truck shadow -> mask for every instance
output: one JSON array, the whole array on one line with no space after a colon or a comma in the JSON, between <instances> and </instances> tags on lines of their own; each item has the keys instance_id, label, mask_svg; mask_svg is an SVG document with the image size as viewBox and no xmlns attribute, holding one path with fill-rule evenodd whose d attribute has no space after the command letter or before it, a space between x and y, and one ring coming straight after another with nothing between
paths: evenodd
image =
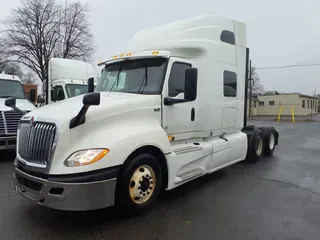
<instances>
[{"instance_id":1,"label":"truck shadow","mask_svg":"<svg viewBox=\"0 0 320 240\"><path fill-rule=\"evenodd\" d=\"M82 212L70 212L54 210L37 205L28 201L21 200L14 214L19 214L15 217L21 219L23 224L28 221L29 228L33 231L40 231L40 235L50 236L50 239L58 239L63 235L65 239L80 239L84 236L90 236L93 238L101 238L102 236L106 239L113 238L134 231L137 234L147 234L149 230L151 235L153 230L158 231L161 236L164 228L168 225L168 221L186 221L189 217L202 218L202 214L212 211L213 204L222 211L228 211L223 203L220 204L219 199L233 198L235 189L243 186L244 177L274 166L274 161L265 160L254 164L239 163L216 172L191 181L175 189L163 193L151 210L139 216L129 218L118 215L116 208L112 207L106 209ZM236 184L240 181L240 185Z\"/></svg>"},{"instance_id":2,"label":"truck shadow","mask_svg":"<svg viewBox=\"0 0 320 240\"><path fill-rule=\"evenodd\" d=\"M139 216L133 217L126 217L118 215L114 206L106 209L82 212L69 212L54 210L43 207L33 204L28 204L28 209L24 208L25 213L24 215L38 227L41 226L45 228L50 225L50 231L57 232L62 231L65 233L77 232L82 231L88 233L88 231L98 231L102 227L104 232L110 229L118 229L120 232L119 226L135 225L137 221L140 222L148 222L152 219L160 217L172 208L188 200L187 202L193 201L200 196L208 189L207 185L215 185L220 183L225 177L225 173L223 169L212 174L201 177L183 185L173 190L163 193L153 208L149 211ZM214 187L210 186L210 191L214 191Z\"/></svg>"},{"instance_id":3,"label":"truck shadow","mask_svg":"<svg viewBox=\"0 0 320 240\"><path fill-rule=\"evenodd\" d=\"M72 237L75 232L78 234L97 234L101 231L115 231L121 233L124 228L141 228L141 223L150 224L151 219L162 222L160 224L165 224L164 220L165 216L178 215L184 215L187 208L191 211L187 214L197 214L198 210L202 211L206 208L211 206L206 199L209 197L214 198L214 194L224 194L226 190L226 186L233 187L237 179L234 178L240 178L244 175L250 175L254 169L267 167L274 164L268 161L261 161L254 164L242 163L242 162L210 174L191 181L175 189L162 193L159 199L151 210L139 216L129 218L118 215L115 207L111 207L106 209L82 212L70 212L54 210L34 204L29 204L21 209L23 215L38 228L48 229L54 235L63 232L67 238L68 234Z\"/></svg>"},{"instance_id":4,"label":"truck shadow","mask_svg":"<svg viewBox=\"0 0 320 240\"><path fill-rule=\"evenodd\" d=\"M4 150L2 151L1 149L0 154L0 163L3 162L13 162L15 158L16 154L15 150Z\"/></svg>"},{"instance_id":5,"label":"truck shadow","mask_svg":"<svg viewBox=\"0 0 320 240\"><path fill-rule=\"evenodd\" d=\"M70 235L71 239L75 233L80 234L84 234L88 236L89 232L93 235L109 231L116 232L120 234L127 229L133 228L138 229L142 228L140 224L150 224L155 227L160 227L165 224L165 219L170 218L172 215L182 217L187 214L196 216L207 211L206 209L211 206L216 194L228 196L228 189L232 189L238 181L240 181L245 176L254 174L257 171L267 169L273 166L276 162L266 159L253 164L244 162L238 163L213 173L191 181L170 191L163 192L159 199L151 210L139 216L129 218L118 215L115 207L111 207L106 209L82 212L70 212L54 210L29 203L27 207L25 206L21 209L24 218L28 218L36 227L46 229L58 237L62 231L66 238ZM160 225L154 225L151 221L160 222Z\"/></svg>"}]
</instances>

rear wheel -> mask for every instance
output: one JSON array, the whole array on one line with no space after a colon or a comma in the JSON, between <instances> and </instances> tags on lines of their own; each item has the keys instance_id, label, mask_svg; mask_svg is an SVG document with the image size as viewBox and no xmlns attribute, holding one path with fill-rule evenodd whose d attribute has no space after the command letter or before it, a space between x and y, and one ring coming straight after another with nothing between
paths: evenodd
<instances>
[{"instance_id":1,"label":"rear wheel","mask_svg":"<svg viewBox=\"0 0 320 240\"><path fill-rule=\"evenodd\" d=\"M248 148L247 161L252 162L256 162L260 160L262 156L264 147L263 137L262 132L260 129L254 129L253 135L252 135L248 145Z\"/></svg>"},{"instance_id":2,"label":"rear wheel","mask_svg":"<svg viewBox=\"0 0 320 240\"><path fill-rule=\"evenodd\" d=\"M265 127L261 129L263 130L262 131L264 136L264 145L263 154L266 156L271 156L273 153L275 149L276 143L276 135L275 131L273 127Z\"/></svg>"},{"instance_id":3,"label":"rear wheel","mask_svg":"<svg viewBox=\"0 0 320 240\"><path fill-rule=\"evenodd\" d=\"M124 165L123 170L119 177L117 185L116 194L116 206L122 215L134 215L139 214L151 208L160 193L162 181L161 166L157 159L153 155L146 153L141 153L134 156Z\"/></svg>"}]
</instances>

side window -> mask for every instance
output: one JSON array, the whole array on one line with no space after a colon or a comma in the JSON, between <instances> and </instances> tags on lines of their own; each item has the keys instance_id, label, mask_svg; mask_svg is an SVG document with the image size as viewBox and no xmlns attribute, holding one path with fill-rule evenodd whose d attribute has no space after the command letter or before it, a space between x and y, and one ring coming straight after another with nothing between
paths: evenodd
<instances>
[{"instance_id":1,"label":"side window","mask_svg":"<svg viewBox=\"0 0 320 240\"><path fill-rule=\"evenodd\" d=\"M227 97L236 97L237 93L237 77L236 73L229 71L224 71L223 75L224 81L224 96Z\"/></svg>"},{"instance_id":2,"label":"side window","mask_svg":"<svg viewBox=\"0 0 320 240\"><path fill-rule=\"evenodd\" d=\"M64 91L62 87L63 86L55 86L55 90L57 93L57 99L58 101L66 99L65 98L65 96Z\"/></svg>"},{"instance_id":3,"label":"side window","mask_svg":"<svg viewBox=\"0 0 320 240\"><path fill-rule=\"evenodd\" d=\"M184 93L185 87L185 70L191 67L191 65L190 64L182 63L177 63L179 62L172 64L172 67L169 79L168 87L169 97L174 97L178 95L180 93Z\"/></svg>"},{"instance_id":4,"label":"side window","mask_svg":"<svg viewBox=\"0 0 320 240\"><path fill-rule=\"evenodd\" d=\"M220 37L221 41L224 42L234 45L235 45L235 34L232 32L227 30L223 30Z\"/></svg>"}]
</instances>

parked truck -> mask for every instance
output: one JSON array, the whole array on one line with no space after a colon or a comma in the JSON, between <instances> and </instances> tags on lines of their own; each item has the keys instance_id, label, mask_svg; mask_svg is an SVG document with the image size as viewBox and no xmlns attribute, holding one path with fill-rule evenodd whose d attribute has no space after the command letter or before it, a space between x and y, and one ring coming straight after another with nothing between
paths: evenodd
<instances>
[{"instance_id":1,"label":"parked truck","mask_svg":"<svg viewBox=\"0 0 320 240\"><path fill-rule=\"evenodd\" d=\"M70 98L87 93L88 93L88 79L94 77L95 73L95 69L91 64L76 60L70 59L54 58L50 58L48 66L48 81L44 81L44 85L43 91L47 97L42 101L42 105L48 104Z\"/></svg>"},{"instance_id":2,"label":"parked truck","mask_svg":"<svg viewBox=\"0 0 320 240\"><path fill-rule=\"evenodd\" d=\"M67 59L51 58L49 62L49 66L48 70L49 74L47 88L45 81L44 89L47 93L48 98L47 101L41 97L37 97L37 84L22 84L18 76L4 74L0 74L0 150L14 149L16 146L16 140L18 124L21 117L25 114L36 108L36 106L41 106L77 96L88 92L88 79L94 77L94 67L90 64L75 60ZM5 105L5 100L11 97L17 98L15 101L9 101L9 103L16 103L16 108L13 109Z\"/></svg>"},{"instance_id":3,"label":"parked truck","mask_svg":"<svg viewBox=\"0 0 320 240\"><path fill-rule=\"evenodd\" d=\"M201 176L211 173L243 160L255 162L266 156L272 155L280 134L272 127L248 126L246 122L246 111L249 50L246 45L246 27L244 23L213 14L210 14L174 22L138 32L127 45L127 51L100 62L99 65L104 67L94 92L40 108L23 116L19 125L17 155L14 165L14 176L15 188L17 192L41 205L56 209L72 211L99 209L114 205L123 213L137 214L149 209L163 190L171 190Z\"/></svg>"},{"instance_id":4,"label":"parked truck","mask_svg":"<svg viewBox=\"0 0 320 240\"><path fill-rule=\"evenodd\" d=\"M35 107L25 96L22 84L18 76L11 75L2 73L4 74L0 74L0 151L2 150L15 149L16 145L17 130L19 121L23 114L35 109ZM15 105L19 110L17 111L9 107L5 106L5 102L8 97L15 97L16 101ZM35 100L36 93L34 91L30 91L30 99Z\"/></svg>"}]
</instances>

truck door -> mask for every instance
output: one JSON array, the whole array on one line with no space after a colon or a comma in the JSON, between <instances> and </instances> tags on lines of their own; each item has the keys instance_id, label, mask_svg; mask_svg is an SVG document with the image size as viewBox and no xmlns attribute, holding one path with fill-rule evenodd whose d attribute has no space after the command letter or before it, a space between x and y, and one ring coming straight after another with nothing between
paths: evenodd
<instances>
[{"instance_id":1,"label":"truck door","mask_svg":"<svg viewBox=\"0 0 320 240\"><path fill-rule=\"evenodd\" d=\"M194 113L195 102L187 102L179 103L169 106L164 104L164 98L167 97L180 99L184 99L185 77L185 69L192 67L191 63L177 58L171 57L168 63L168 68L163 89L162 110L162 125L165 131L169 134L174 136L176 140L183 139L187 139L191 138L195 119L191 116L195 114Z\"/></svg>"}]
</instances>

